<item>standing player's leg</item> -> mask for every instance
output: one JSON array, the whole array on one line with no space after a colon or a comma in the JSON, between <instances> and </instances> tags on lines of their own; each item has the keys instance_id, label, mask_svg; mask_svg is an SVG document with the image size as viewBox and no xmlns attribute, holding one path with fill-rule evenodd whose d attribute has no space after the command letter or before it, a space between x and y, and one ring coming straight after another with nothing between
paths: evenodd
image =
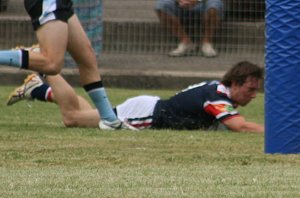
<instances>
[{"instance_id":1,"label":"standing player's leg","mask_svg":"<svg viewBox=\"0 0 300 198\"><path fill-rule=\"evenodd\" d=\"M96 106L101 116L102 120L100 123L100 128L112 129L128 128L127 125L119 121L113 111L107 97L99 75L96 58L85 33L79 21L73 12L71 0L61 1L52 0L46 1L39 1L27 0L25 3L25 7L31 17L41 49L41 54L34 52L29 52L25 50L13 51L0 51L0 64L3 64L16 67L20 67L24 69L30 69L41 73L53 75L58 74L63 66L64 54L67 48L79 66L79 70L81 75L81 81L85 89L89 94Z\"/></svg>"},{"instance_id":2,"label":"standing player's leg","mask_svg":"<svg viewBox=\"0 0 300 198\"><path fill-rule=\"evenodd\" d=\"M31 18L31 21L37 37L41 49L40 53L23 49L0 51L0 64L24 69L28 69L50 75L54 75L59 73L62 67L64 59L64 54L66 50L68 39L68 19L73 15L72 2L71 0L62 1L52 0L43 1L29 0L25 0L24 3L25 8Z\"/></svg>"},{"instance_id":3,"label":"standing player's leg","mask_svg":"<svg viewBox=\"0 0 300 198\"><path fill-rule=\"evenodd\" d=\"M33 51L29 51L25 49L12 50L8 50L0 51L0 64L19 68L23 69L27 69L35 71L42 73L51 75L59 73L62 67L68 39L68 27L66 23L56 20L52 20L54 21L50 21L39 28L36 32L37 38L40 44L41 52L39 53Z\"/></svg>"},{"instance_id":4,"label":"standing player's leg","mask_svg":"<svg viewBox=\"0 0 300 198\"><path fill-rule=\"evenodd\" d=\"M67 49L70 53L78 65L80 74L80 80L82 84L94 103L99 112L101 119L99 124L100 128L105 129L110 129L131 128L119 120L113 111L111 105L109 101L102 83L98 69L95 53L91 46L90 42L87 37L76 15L74 15L68 20L69 28L69 33Z\"/></svg>"}]
</instances>

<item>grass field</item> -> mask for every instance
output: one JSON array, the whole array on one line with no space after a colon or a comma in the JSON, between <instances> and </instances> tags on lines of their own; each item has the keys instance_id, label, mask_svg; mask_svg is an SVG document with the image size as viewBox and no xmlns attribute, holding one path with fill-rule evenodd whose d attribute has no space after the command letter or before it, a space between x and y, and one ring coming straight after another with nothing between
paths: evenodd
<instances>
[{"instance_id":1,"label":"grass field","mask_svg":"<svg viewBox=\"0 0 300 198\"><path fill-rule=\"evenodd\" d=\"M273 197L300 197L300 160L298 155L270 155L264 154L264 135L246 133L242 134L220 131L215 132L193 131L148 130L140 132L124 131L107 132L96 129L64 128L57 107L53 104L48 104L36 102L30 103L23 102L11 107L5 107L5 98L14 87L0 87L0 197L52 197L68 197L72 198L93 197L206 197L210 198L221 197ZM113 104L117 104L128 97L141 94L153 94L168 98L174 91L135 90L109 89L108 93ZM249 120L263 123L264 116L263 101L264 97L262 93L247 107L239 110ZM85 94L78 88L79 94Z\"/></svg>"}]
</instances>

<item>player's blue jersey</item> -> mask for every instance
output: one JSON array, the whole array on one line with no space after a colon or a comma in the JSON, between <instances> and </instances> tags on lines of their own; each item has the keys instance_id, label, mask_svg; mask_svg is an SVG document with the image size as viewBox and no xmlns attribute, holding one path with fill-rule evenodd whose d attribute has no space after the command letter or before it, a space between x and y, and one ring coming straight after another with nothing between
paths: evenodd
<instances>
[{"instance_id":1,"label":"player's blue jersey","mask_svg":"<svg viewBox=\"0 0 300 198\"><path fill-rule=\"evenodd\" d=\"M162 100L158 101L154 111L153 128L161 128L184 129L206 129L213 125L215 121L223 121L233 116L239 115L237 111L234 108L233 102L230 98L230 90L226 87L217 81L212 81L210 82L203 82L199 84L193 85L182 91L178 93L174 96L167 100Z\"/></svg>"}]
</instances>

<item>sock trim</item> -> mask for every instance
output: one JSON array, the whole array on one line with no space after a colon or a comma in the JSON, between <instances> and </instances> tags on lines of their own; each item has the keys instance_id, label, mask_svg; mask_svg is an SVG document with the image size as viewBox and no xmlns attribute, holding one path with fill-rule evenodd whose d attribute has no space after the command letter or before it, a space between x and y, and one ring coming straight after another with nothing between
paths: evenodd
<instances>
[{"instance_id":1,"label":"sock trim","mask_svg":"<svg viewBox=\"0 0 300 198\"><path fill-rule=\"evenodd\" d=\"M52 89L53 88L49 87L46 92L45 99L45 100L49 102L53 102L52 99Z\"/></svg>"},{"instance_id":2,"label":"sock trim","mask_svg":"<svg viewBox=\"0 0 300 198\"><path fill-rule=\"evenodd\" d=\"M103 84L102 81L99 81L95 82L85 85L84 86L85 91L90 92L91 90L100 89L98 88L103 88Z\"/></svg>"},{"instance_id":3,"label":"sock trim","mask_svg":"<svg viewBox=\"0 0 300 198\"><path fill-rule=\"evenodd\" d=\"M28 69L29 63L29 52L27 50L23 50L22 48L21 53L21 60L22 58L21 63L21 68L24 69Z\"/></svg>"}]
</instances>

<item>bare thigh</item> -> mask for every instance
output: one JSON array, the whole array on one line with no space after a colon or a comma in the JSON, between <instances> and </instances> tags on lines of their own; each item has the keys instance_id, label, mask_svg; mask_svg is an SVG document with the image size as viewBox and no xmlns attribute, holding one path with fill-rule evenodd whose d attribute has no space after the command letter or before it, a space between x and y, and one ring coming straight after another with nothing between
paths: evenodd
<instances>
[{"instance_id":1,"label":"bare thigh","mask_svg":"<svg viewBox=\"0 0 300 198\"><path fill-rule=\"evenodd\" d=\"M64 22L58 20L54 20L48 22L39 28L36 32L37 38L40 46L41 52L44 56L47 64L45 66L52 64L53 64L60 69L62 68L63 62L68 40L68 24Z\"/></svg>"}]
</instances>

